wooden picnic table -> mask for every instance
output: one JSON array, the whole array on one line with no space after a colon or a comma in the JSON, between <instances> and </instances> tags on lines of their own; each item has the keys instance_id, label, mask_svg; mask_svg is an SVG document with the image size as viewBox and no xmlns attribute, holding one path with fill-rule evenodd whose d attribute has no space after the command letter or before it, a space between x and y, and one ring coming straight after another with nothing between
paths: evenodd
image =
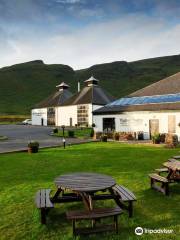
<instances>
[{"instance_id":1,"label":"wooden picnic table","mask_svg":"<svg viewBox=\"0 0 180 240\"><path fill-rule=\"evenodd\" d=\"M92 210L93 208L92 196L93 196L95 192L102 191L106 191L104 190L110 189L116 184L115 180L111 177L106 175L93 173L84 173L79 172L81 173L74 173L60 176L55 179L55 183L58 189L55 195L55 200L58 195L64 190L70 190L82 198L83 202L88 210Z\"/></svg>"},{"instance_id":2,"label":"wooden picnic table","mask_svg":"<svg viewBox=\"0 0 180 240\"><path fill-rule=\"evenodd\" d=\"M115 180L110 176L101 174L80 172L78 173L73 173L64 175L57 177L54 181L57 188L56 192L52 197L51 193L51 189L40 189L36 194L35 203L36 201L37 208L41 210L41 223L44 224L46 223L46 216L49 210L55 206L53 205L57 203L78 202L83 202L86 208L89 213L96 211L93 206L93 201L100 200L106 200L113 199L120 208L118 211L120 214L122 208L127 210L131 218L133 214L133 203L136 199L135 195L128 189L123 186L116 184ZM117 213L116 207L113 211L111 208L112 213L116 215ZM105 211L108 216L110 213L108 213Z\"/></svg>"},{"instance_id":3,"label":"wooden picnic table","mask_svg":"<svg viewBox=\"0 0 180 240\"><path fill-rule=\"evenodd\" d=\"M180 161L174 161L172 162L167 162L163 163L164 166L168 168L169 172L167 178L167 179L175 181L180 181Z\"/></svg>"}]
</instances>

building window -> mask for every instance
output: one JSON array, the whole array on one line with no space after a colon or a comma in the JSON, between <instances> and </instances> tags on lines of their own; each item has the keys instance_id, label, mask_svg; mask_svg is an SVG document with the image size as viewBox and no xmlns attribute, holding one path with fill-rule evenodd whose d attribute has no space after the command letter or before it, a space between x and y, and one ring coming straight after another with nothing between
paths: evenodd
<instances>
[{"instance_id":1,"label":"building window","mask_svg":"<svg viewBox=\"0 0 180 240\"><path fill-rule=\"evenodd\" d=\"M89 116L88 112L89 110L89 106L87 105L78 105L77 108L77 120L78 126L88 126L89 120Z\"/></svg>"},{"instance_id":2,"label":"building window","mask_svg":"<svg viewBox=\"0 0 180 240\"><path fill-rule=\"evenodd\" d=\"M52 108L48 108L47 111L47 125L55 125L55 108L51 107Z\"/></svg>"},{"instance_id":3,"label":"building window","mask_svg":"<svg viewBox=\"0 0 180 240\"><path fill-rule=\"evenodd\" d=\"M111 132L115 130L115 118L103 118L103 131L106 132Z\"/></svg>"}]
</instances>

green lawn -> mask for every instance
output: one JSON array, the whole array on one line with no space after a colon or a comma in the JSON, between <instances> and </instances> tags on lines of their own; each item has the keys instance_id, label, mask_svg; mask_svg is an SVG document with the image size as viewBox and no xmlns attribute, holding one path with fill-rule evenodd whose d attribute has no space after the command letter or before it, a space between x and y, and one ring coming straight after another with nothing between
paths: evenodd
<instances>
[{"instance_id":1,"label":"green lawn","mask_svg":"<svg viewBox=\"0 0 180 240\"><path fill-rule=\"evenodd\" d=\"M93 136L93 132L92 131L94 130L91 128L86 128L82 127L84 128L76 128L78 129L74 128L69 131L73 131L74 133L74 137L81 138L88 138L92 137ZM58 133L55 133L54 135L59 137L63 137L63 131L60 129L58 129ZM65 129L64 131L64 135L65 137L69 137L68 131L70 130ZM92 136L91 135L92 133Z\"/></svg>"},{"instance_id":2,"label":"green lawn","mask_svg":"<svg viewBox=\"0 0 180 240\"><path fill-rule=\"evenodd\" d=\"M108 174L114 177L118 183L125 186L134 192L138 200L135 205L134 217L130 220L126 212L119 218L120 230L120 235L107 234L94 236L90 239L120 239L124 240L139 239L178 239L178 233L180 236L180 193L179 184L170 185L171 195L167 197L157 192L150 189L148 174L155 168L160 167L163 162L175 154L179 154L178 149L167 149L160 147L155 147L114 143L90 143L88 144L70 146L65 149L58 148L42 150L37 154L17 153L0 155L0 204L1 208L0 213L0 240L6 239L10 240L15 239L19 240L32 239L48 240L55 239L72 239L71 223L66 220L64 212L69 209L82 207L81 203L77 203L61 204L50 211L47 226L41 226L39 218L39 213L34 204L34 198L36 191L40 188L49 188L56 189L53 180L59 175L70 172L85 171ZM153 229L162 228L173 229L174 233L173 235L148 234L138 237L134 234L134 229L138 226ZM97 204L109 206L114 204L112 200L98 203Z\"/></svg>"}]
</instances>

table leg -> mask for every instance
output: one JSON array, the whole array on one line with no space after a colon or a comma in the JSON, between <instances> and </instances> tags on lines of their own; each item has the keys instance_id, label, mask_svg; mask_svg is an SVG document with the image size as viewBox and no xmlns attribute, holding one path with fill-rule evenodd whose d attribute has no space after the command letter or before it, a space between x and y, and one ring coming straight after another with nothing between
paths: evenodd
<instances>
[{"instance_id":1,"label":"table leg","mask_svg":"<svg viewBox=\"0 0 180 240\"><path fill-rule=\"evenodd\" d=\"M84 204L87 210L89 211L93 210L93 201L91 195L90 195L86 193L80 193L81 196ZM96 223L95 220L92 220L91 222L92 228L94 228Z\"/></svg>"},{"instance_id":2,"label":"table leg","mask_svg":"<svg viewBox=\"0 0 180 240\"><path fill-rule=\"evenodd\" d=\"M54 195L51 200L52 202L56 202L56 200L60 194L63 190L60 188L58 188L58 189Z\"/></svg>"},{"instance_id":3,"label":"table leg","mask_svg":"<svg viewBox=\"0 0 180 240\"><path fill-rule=\"evenodd\" d=\"M91 196L85 193L80 193L80 195L82 198L82 200L84 204L86 209L88 210L92 210L92 198L90 197Z\"/></svg>"}]
</instances>

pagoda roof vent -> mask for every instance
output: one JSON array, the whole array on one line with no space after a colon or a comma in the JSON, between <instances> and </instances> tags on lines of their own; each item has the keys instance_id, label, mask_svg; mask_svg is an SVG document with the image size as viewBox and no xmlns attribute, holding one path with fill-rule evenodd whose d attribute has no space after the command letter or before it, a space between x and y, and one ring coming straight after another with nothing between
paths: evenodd
<instances>
[{"instance_id":1,"label":"pagoda roof vent","mask_svg":"<svg viewBox=\"0 0 180 240\"><path fill-rule=\"evenodd\" d=\"M98 85L99 80L98 80L92 76L90 78L84 81L87 86Z\"/></svg>"},{"instance_id":2,"label":"pagoda roof vent","mask_svg":"<svg viewBox=\"0 0 180 240\"><path fill-rule=\"evenodd\" d=\"M68 89L69 88L69 84L68 86L65 82L63 82L55 87L58 88L60 90L58 91L63 91L64 89Z\"/></svg>"}]
</instances>

